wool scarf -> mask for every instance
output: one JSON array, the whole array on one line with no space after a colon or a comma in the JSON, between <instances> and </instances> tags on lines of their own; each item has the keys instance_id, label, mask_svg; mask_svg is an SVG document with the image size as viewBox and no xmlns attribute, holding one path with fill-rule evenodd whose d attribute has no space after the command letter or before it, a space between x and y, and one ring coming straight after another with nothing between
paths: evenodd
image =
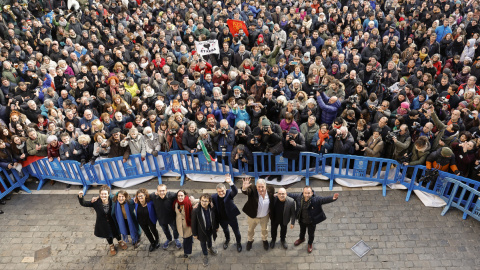
<instances>
[{"instance_id":1,"label":"wool scarf","mask_svg":"<svg viewBox=\"0 0 480 270\"><path fill-rule=\"evenodd\" d=\"M191 213L193 208L189 198L186 194L183 202L179 202L178 199L175 199L173 206L178 205L179 210L181 205L182 206L184 207L184 211L186 223L190 228L191 224Z\"/></svg>"},{"instance_id":2,"label":"wool scarf","mask_svg":"<svg viewBox=\"0 0 480 270\"><path fill-rule=\"evenodd\" d=\"M124 208L127 218L127 223L129 224L125 224L125 221L122 212L122 208L121 204L117 201L115 204L116 219L120 232L121 233L124 240L124 241L128 243L128 235L127 226L128 226L130 233L131 238L133 243L134 243L138 242L139 238L138 231L136 227L132 216L130 211L128 202L124 202Z\"/></svg>"}]
</instances>

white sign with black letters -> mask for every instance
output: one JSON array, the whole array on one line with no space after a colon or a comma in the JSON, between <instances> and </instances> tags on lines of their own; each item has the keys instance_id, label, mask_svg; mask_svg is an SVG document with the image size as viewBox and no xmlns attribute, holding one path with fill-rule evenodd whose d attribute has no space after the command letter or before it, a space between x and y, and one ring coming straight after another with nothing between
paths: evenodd
<instances>
[{"instance_id":1,"label":"white sign with black letters","mask_svg":"<svg viewBox=\"0 0 480 270\"><path fill-rule=\"evenodd\" d=\"M195 46L197 53L198 53L203 56L203 55L218 54L220 53L219 45L218 44L218 40L207 40L205 41L195 42Z\"/></svg>"}]
</instances>

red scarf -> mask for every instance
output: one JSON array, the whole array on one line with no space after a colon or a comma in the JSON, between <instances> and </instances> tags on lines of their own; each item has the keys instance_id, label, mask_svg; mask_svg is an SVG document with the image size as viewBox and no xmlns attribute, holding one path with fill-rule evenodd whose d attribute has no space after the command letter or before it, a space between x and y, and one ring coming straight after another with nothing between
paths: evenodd
<instances>
[{"instance_id":1,"label":"red scarf","mask_svg":"<svg viewBox=\"0 0 480 270\"><path fill-rule=\"evenodd\" d=\"M320 140L320 144L316 147L318 147L318 151L320 151L322 146L323 141L324 141L329 138L329 134L327 131L324 135L319 129L318 134Z\"/></svg>"},{"instance_id":2,"label":"red scarf","mask_svg":"<svg viewBox=\"0 0 480 270\"><path fill-rule=\"evenodd\" d=\"M186 222L187 226L191 226L191 213L193 208L189 198L186 194L183 202L179 202L176 198L173 205L174 209L176 204L177 205L178 203L178 208L181 204L184 208L184 210Z\"/></svg>"}]
</instances>

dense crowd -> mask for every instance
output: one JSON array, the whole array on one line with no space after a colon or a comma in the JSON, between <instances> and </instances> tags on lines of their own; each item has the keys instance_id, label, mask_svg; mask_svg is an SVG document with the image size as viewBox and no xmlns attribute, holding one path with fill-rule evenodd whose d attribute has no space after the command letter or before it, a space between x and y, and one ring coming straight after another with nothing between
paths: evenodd
<instances>
[{"instance_id":1,"label":"dense crowd","mask_svg":"<svg viewBox=\"0 0 480 270\"><path fill-rule=\"evenodd\" d=\"M241 1L195 1L31 0L27 2L3 0L0 28L0 69L1 73L0 110L0 167L21 170L33 157L94 163L95 159L123 156L125 161L130 154L157 155L159 151L182 150L205 153L215 159L215 152L230 152L233 163L243 162L253 167L252 151L263 151L282 155L291 160L298 159L300 151L349 154L391 158L408 165L422 165L477 179L480 140L478 112L480 105L480 88L476 83L480 75L479 32L480 5L477 0L463 1L433 0L429 1L407 0L367 1L357 0ZM201 55L196 50L195 41L218 40L219 54ZM233 34L227 26L228 19L243 21L246 27Z\"/></svg>"}]
</instances>

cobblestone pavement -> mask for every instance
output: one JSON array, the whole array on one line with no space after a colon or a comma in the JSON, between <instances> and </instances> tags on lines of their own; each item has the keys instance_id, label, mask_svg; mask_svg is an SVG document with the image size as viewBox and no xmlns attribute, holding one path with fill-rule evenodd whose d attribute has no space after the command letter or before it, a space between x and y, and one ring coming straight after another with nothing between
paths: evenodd
<instances>
[{"instance_id":1,"label":"cobblestone pavement","mask_svg":"<svg viewBox=\"0 0 480 270\"><path fill-rule=\"evenodd\" d=\"M220 229L216 243L219 253L216 257L210 257L210 269L257 270L280 269L431 269L478 269L480 262L480 223L471 218L463 221L460 211L450 210L445 217L440 216L441 208L426 208L414 195L409 202L405 202L406 191L388 190L387 197L382 197L380 190L335 188L341 193L339 200L324 207L328 219L317 227L313 253L308 255L305 243L293 248L293 242L297 239L299 231L298 225L287 233L288 251L278 245L274 250L265 251L261 245L259 226L256 232L256 239L250 252L245 251L245 243L247 227L245 214L238 216L244 241L244 252L238 254L233 244L225 251L222 247L224 236ZM130 246L127 251L120 250L114 258L107 255L107 242L92 235L95 218L93 210L79 206L75 194L80 190L74 186L70 191L63 190L64 184L58 183L53 186L47 184L43 190L32 195L13 194L11 200L1 207L5 212L0 218L0 269L204 269L199 242L195 240L193 254L189 259L175 258L181 253L172 246L166 251L159 250L149 253L146 237L136 251ZM213 192L215 184L188 182L184 189L192 190L195 196L205 190ZM350 248L361 239L373 249L362 258L357 257ZM319 196L331 196L334 192L326 191L327 183L320 181L312 181ZM52 255L42 259L35 252L50 247ZM239 194L235 200L240 209L246 201L246 196ZM168 188L179 189L179 181L167 181ZM157 183L153 180L141 186L154 190ZM298 183L288 189L296 191L303 185ZM93 188L85 198L97 194ZM28 183L28 187L35 188L36 183ZM166 240L158 226L162 240ZM242 184L237 180L237 187Z\"/></svg>"}]
</instances>

